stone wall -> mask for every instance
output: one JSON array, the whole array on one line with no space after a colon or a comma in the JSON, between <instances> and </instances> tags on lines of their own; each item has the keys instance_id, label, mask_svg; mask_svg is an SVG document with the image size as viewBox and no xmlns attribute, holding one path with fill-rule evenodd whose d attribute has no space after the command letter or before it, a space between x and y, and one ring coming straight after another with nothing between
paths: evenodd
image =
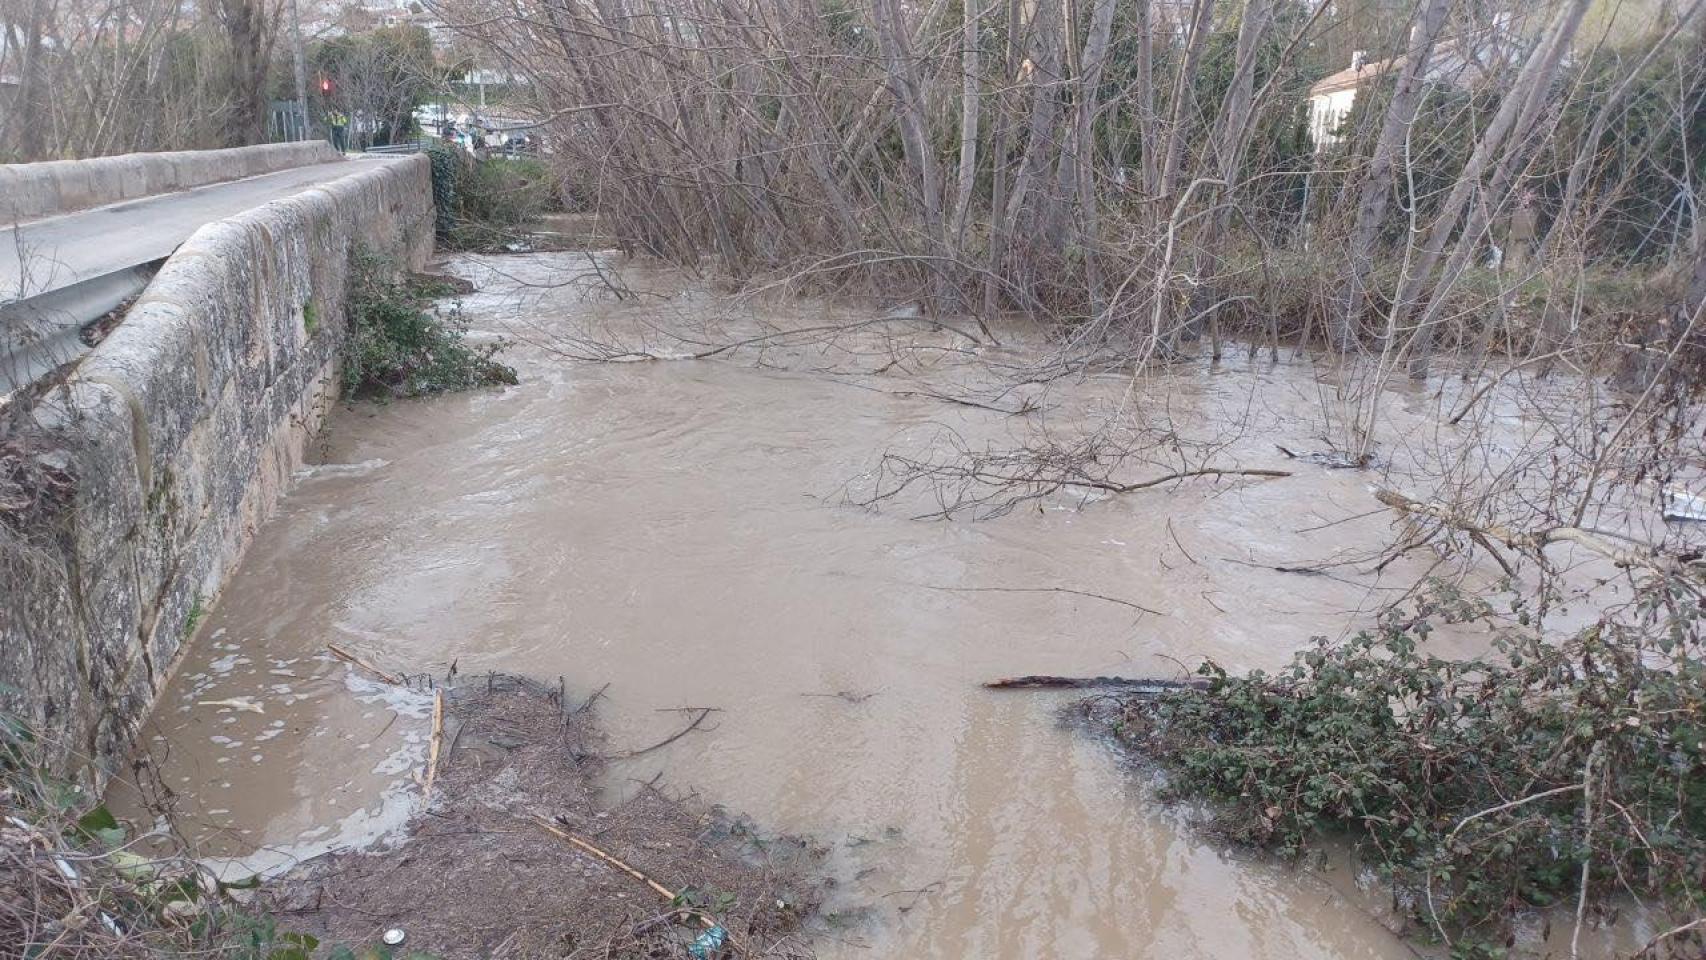
<instances>
[{"instance_id":1,"label":"stone wall","mask_svg":"<svg viewBox=\"0 0 1706 960\"><path fill-rule=\"evenodd\" d=\"M142 722L202 611L207 609L289 479L337 393L336 356L344 329L349 253L358 246L415 270L432 252L433 212L428 159L420 156L351 164L352 175L201 228L170 258L123 320L66 381L38 401L31 430L15 435L0 464L26 480L12 485L13 502L0 501L0 708L25 719L51 740L63 768L97 784L122 768Z\"/></svg>"},{"instance_id":2,"label":"stone wall","mask_svg":"<svg viewBox=\"0 0 1706 960\"><path fill-rule=\"evenodd\" d=\"M0 166L0 223L29 220L111 204L137 198L342 159L342 155L323 140L212 150L120 155L86 160L41 162Z\"/></svg>"}]
</instances>

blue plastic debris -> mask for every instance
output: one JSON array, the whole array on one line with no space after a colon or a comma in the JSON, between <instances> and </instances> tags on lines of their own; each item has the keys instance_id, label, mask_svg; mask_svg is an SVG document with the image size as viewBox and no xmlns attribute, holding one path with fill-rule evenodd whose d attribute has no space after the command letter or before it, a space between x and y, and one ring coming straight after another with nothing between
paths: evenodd
<instances>
[{"instance_id":1,"label":"blue plastic debris","mask_svg":"<svg viewBox=\"0 0 1706 960\"><path fill-rule=\"evenodd\" d=\"M726 930L719 925L709 928L697 938L689 947L689 955L697 960L707 960L711 957L725 944L728 935Z\"/></svg>"}]
</instances>

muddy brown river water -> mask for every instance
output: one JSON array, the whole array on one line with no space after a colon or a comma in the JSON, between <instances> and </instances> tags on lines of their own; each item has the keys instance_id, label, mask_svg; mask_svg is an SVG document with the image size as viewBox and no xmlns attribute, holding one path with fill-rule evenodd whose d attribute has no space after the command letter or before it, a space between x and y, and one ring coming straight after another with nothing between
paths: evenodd
<instances>
[{"instance_id":1,"label":"muddy brown river water","mask_svg":"<svg viewBox=\"0 0 1706 960\"><path fill-rule=\"evenodd\" d=\"M1170 675L1209 656L1231 667L1276 666L1313 635L1340 636L1423 572L1420 558L1370 573L1299 577L1263 568L1376 550L1391 537L1389 517L1372 511L1368 473L1285 463L1273 444L1319 450L1321 388L1309 363L1236 361L1132 385L1127 375L1050 387L1044 412L1018 418L922 396L975 378L953 335L907 327L911 353L875 339L684 362L583 363L560 353L590 329L657 343L659 329L716 309L716 296L637 269L629 281L673 294L620 303L582 288L531 286L586 268L581 255L534 255L452 264L481 286L465 303L476 330L524 339L506 354L522 375L517 388L337 410L315 458L265 526L190 646L143 739L200 853L256 870L384 836L408 816L428 734L424 699L367 681L324 653L333 642L385 667L414 672L505 670L564 680L575 697L609 683L600 711L614 749L652 745L680 727L680 706L717 706L713 727L614 769L612 792L655 775L775 829L810 834L830 846L838 922L820 948L829 957L980 958L1397 958L1415 955L1379 921L1383 893L1360 891L1355 875L1246 862L1196 836L1110 749L1060 724L1054 695L984 691L982 680L1023 673ZM1062 492L990 521L918 522L928 496L869 509L855 506L882 451L928 444L948 430L973 443L1015 442L1021 431L1070 423L1097 404L1161 403L1175 420L1218 437L1217 463L1294 469L1289 479L1193 481L1091 502ZM1400 391L1390 397L1392 435L1430 429L1430 400ZM885 354L911 358L879 377Z\"/></svg>"}]
</instances>

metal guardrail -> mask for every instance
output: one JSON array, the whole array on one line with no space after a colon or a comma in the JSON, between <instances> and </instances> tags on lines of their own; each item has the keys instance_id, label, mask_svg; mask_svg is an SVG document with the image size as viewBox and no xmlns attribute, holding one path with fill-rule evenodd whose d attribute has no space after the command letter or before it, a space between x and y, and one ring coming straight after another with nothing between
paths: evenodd
<instances>
[{"instance_id":1,"label":"metal guardrail","mask_svg":"<svg viewBox=\"0 0 1706 960\"><path fill-rule=\"evenodd\" d=\"M422 137L414 140L395 144L370 146L364 149L364 155L388 156L418 153L435 143L457 148L458 144L429 137ZM481 149L477 155L484 157L501 157L513 159L538 155L536 146L518 147L513 145L501 146L491 145Z\"/></svg>"},{"instance_id":2,"label":"metal guardrail","mask_svg":"<svg viewBox=\"0 0 1706 960\"><path fill-rule=\"evenodd\" d=\"M363 153L383 155L398 155L418 153L424 149L426 142L423 138L399 143L366 147Z\"/></svg>"},{"instance_id":3,"label":"metal guardrail","mask_svg":"<svg viewBox=\"0 0 1706 960\"><path fill-rule=\"evenodd\" d=\"M91 349L83 331L142 292L164 261L157 260L89 279L33 297L0 302L0 407L14 391L29 385L63 365L82 357Z\"/></svg>"}]
</instances>

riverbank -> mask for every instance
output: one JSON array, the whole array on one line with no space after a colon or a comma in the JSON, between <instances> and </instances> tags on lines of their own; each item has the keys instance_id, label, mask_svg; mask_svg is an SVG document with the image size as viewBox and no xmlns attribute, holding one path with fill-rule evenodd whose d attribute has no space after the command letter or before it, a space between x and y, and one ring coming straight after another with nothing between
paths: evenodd
<instances>
[{"instance_id":1,"label":"riverbank","mask_svg":"<svg viewBox=\"0 0 1706 960\"><path fill-rule=\"evenodd\" d=\"M406 956L420 960L471 960L496 956L717 956L725 945L744 957L808 960L814 955L802 931L822 898L821 851L804 840L772 836L751 822L654 783L625 800L611 801L599 787L609 757L596 718L596 698L566 706L562 687L492 673L434 689L430 679L380 675L379 682L412 688L435 702L429 762L414 773L418 799L403 831L361 851L330 851L263 880L195 858L168 817L148 825L120 819L75 787L49 779L30 757L41 755L22 728L8 727L0 743L0 790L8 816L0 832L0 957L92 957L155 960L189 954L234 960Z\"/></svg>"},{"instance_id":2,"label":"riverbank","mask_svg":"<svg viewBox=\"0 0 1706 960\"><path fill-rule=\"evenodd\" d=\"M507 674L466 678L443 694L443 722L423 781L426 800L400 841L374 850L331 854L309 861L265 886L260 905L283 925L331 944L376 944L391 930L402 930L408 947L447 960L501 956L678 956L692 944L734 943L742 957L805 958L813 956L800 930L820 899L813 873L820 852L801 839L767 837L757 826L651 784L624 801L607 803L600 788L608 748L595 723L596 701L564 704L561 690Z\"/></svg>"}]
</instances>

